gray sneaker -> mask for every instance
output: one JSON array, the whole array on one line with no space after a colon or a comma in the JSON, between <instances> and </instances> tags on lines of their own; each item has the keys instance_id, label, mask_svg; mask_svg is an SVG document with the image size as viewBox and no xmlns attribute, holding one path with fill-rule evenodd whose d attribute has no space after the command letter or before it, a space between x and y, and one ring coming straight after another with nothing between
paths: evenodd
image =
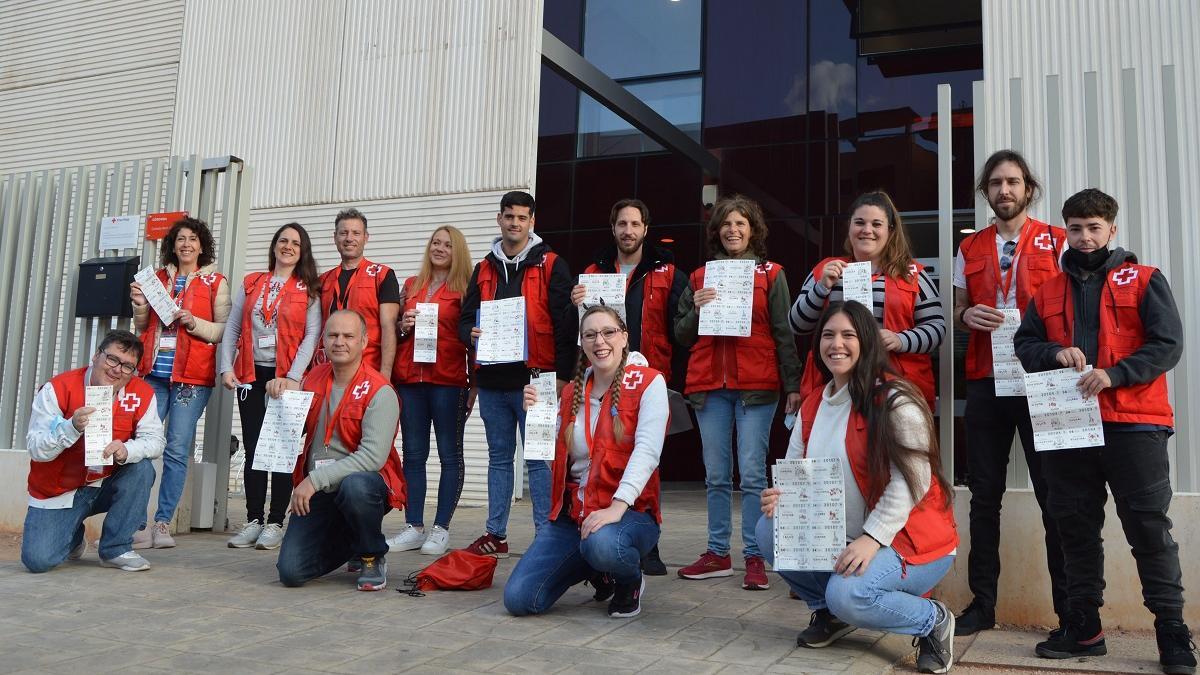
<instances>
[{"instance_id":1,"label":"gray sneaker","mask_svg":"<svg viewBox=\"0 0 1200 675\"><path fill-rule=\"evenodd\" d=\"M153 526L150 528L153 542L153 548L157 549L170 548L175 547L176 543L169 531L169 524L165 522L155 522Z\"/></svg>"},{"instance_id":2,"label":"gray sneaker","mask_svg":"<svg viewBox=\"0 0 1200 675\"><path fill-rule=\"evenodd\" d=\"M953 643L955 631L955 618L953 614L945 604L937 600L932 600L941 616L927 636L914 637L914 644L918 649L916 663L918 672L925 673L945 673L949 671L953 663Z\"/></svg>"},{"instance_id":3,"label":"gray sneaker","mask_svg":"<svg viewBox=\"0 0 1200 675\"><path fill-rule=\"evenodd\" d=\"M82 537L79 544L72 548L68 555L68 560L80 560L86 552L88 545L86 537Z\"/></svg>"},{"instance_id":4,"label":"gray sneaker","mask_svg":"<svg viewBox=\"0 0 1200 675\"><path fill-rule=\"evenodd\" d=\"M259 550L272 550L280 547L283 537L284 531L282 526L274 523L268 523L262 530L255 544L255 548Z\"/></svg>"},{"instance_id":5,"label":"gray sneaker","mask_svg":"<svg viewBox=\"0 0 1200 675\"><path fill-rule=\"evenodd\" d=\"M150 528L144 527L134 532L132 543L133 550L142 550L152 548L153 544L153 535Z\"/></svg>"},{"instance_id":6,"label":"gray sneaker","mask_svg":"<svg viewBox=\"0 0 1200 675\"><path fill-rule=\"evenodd\" d=\"M390 551L397 552L412 550L421 548L425 541L426 537L425 533L408 523L403 531L386 540Z\"/></svg>"},{"instance_id":7,"label":"gray sneaker","mask_svg":"<svg viewBox=\"0 0 1200 675\"><path fill-rule=\"evenodd\" d=\"M385 590L387 582L387 565L384 555L368 556L360 556L361 567L357 581L357 590L362 591L378 591Z\"/></svg>"},{"instance_id":8,"label":"gray sneaker","mask_svg":"<svg viewBox=\"0 0 1200 675\"><path fill-rule=\"evenodd\" d=\"M259 520L255 519L245 524L239 533L235 535L227 541L227 546L231 548L249 548L255 545L263 529L263 525Z\"/></svg>"},{"instance_id":9,"label":"gray sneaker","mask_svg":"<svg viewBox=\"0 0 1200 675\"><path fill-rule=\"evenodd\" d=\"M148 570L150 567L149 563L140 555L136 552L131 550L111 559L101 560L100 565L107 568L114 568L132 572Z\"/></svg>"}]
</instances>

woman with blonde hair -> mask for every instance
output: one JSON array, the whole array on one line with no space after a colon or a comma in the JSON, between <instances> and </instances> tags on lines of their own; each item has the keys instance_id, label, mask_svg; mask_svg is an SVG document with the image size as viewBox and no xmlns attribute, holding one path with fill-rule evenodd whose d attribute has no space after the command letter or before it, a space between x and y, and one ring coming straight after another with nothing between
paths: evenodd
<instances>
[{"instance_id":1,"label":"woman with blonde hair","mask_svg":"<svg viewBox=\"0 0 1200 675\"><path fill-rule=\"evenodd\" d=\"M440 555L446 551L449 541L448 528L462 491L464 479L463 446L464 424L473 406L474 396L470 389L466 346L460 341L457 330L462 300L473 266L465 236L457 229L445 224L432 232L418 274L404 281L404 302L399 323L397 355L390 375L401 400L401 432L403 440L403 466L407 485L406 528L388 540L390 551L418 550L423 554ZM434 525L426 531L423 517L431 424L434 430L441 468ZM433 362L417 361L415 327L418 315L431 308L418 309L419 305L437 304L437 338Z\"/></svg>"}]
</instances>

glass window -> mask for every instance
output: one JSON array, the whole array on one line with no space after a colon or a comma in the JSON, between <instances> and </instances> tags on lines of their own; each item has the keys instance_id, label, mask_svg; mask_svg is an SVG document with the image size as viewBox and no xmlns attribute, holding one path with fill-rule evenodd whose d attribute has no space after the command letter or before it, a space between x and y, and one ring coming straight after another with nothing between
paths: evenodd
<instances>
[{"instance_id":1,"label":"glass window","mask_svg":"<svg viewBox=\"0 0 1200 675\"><path fill-rule=\"evenodd\" d=\"M660 150L661 146L643 134L613 112L589 96L581 94L579 105L578 155L582 157L637 153ZM699 142L701 113L701 77L686 78L628 84L627 90L672 124Z\"/></svg>"},{"instance_id":2,"label":"glass window","mask_svg":"<svg viewBox=\"0 0 1200 675\"><path fill-rule=\"evenodd\" d=\"M855 116L856 106L856 80L857 40L853 37L852 26L853 13L842 0L810 0L810 51L808 93L808 109L813 112L820 111L837 116L837 121L844 124ZM846 135L855 136L854 129L845 129Z\"/></svg>"},{"instance_id":3,"label":"glass window","mask_svg":"<svg viewBox=\"0 0 1200 675\"><path fill-rule=\"evenodd\" d=\"M586 6L583 56L612 79L619 79L696 71L700 70L701 0L591 0Z\"/></svg>"}]
</instances>

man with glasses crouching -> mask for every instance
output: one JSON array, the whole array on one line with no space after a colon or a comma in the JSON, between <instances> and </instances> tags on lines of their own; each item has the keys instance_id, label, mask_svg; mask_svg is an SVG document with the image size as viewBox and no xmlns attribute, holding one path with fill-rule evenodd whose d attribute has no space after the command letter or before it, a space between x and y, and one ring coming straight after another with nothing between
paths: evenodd
<instances>
[{"instance_id":1,"label":"man with glasses crouching","mask_svg":"<svg viewBox=\"0 0 1200 675\"><path fill-rule=\"evenodd\" d=\"M105 336L88 366L59 374L41 388L33 403L26 441L31 460L28 482L29 506L24 524L21 555L22 562L32 573L46 572L68 559L79 560L86 550L83 520L99 513L105 513L99 544L100 566L130 571L148 570L150 564L132 549L133 534L145 519L147 501L156 472L150 460L161 456L166 441L151 386L134 376L143 351L141 340L130 332L115 329ZM89 466L85 452L85 431L98 410L86 404L87 387L112 387L111 440L103 449L101 461Z\"/></svg>"}]
</instances>

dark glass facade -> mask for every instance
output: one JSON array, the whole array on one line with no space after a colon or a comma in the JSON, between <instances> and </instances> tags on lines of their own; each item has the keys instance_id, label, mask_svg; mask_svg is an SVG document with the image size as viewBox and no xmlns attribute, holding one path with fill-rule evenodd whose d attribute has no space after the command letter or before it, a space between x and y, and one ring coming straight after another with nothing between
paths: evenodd
<instances>
[{"instance_id":1,"label":"dark glass facade","mask_svg":"<svg viewBox=\"0 0 1200 675\"><path fill-rule=\"evenodd\" d=\"M811 267L824 256L842 253L847 206L862 190L887 189L905 215L918 257L936 257L937 166L936 85L952 85L955 209L972 209L972 81L982 79L982 48L970 21L979 15L979 1L934 4L955 15L944 20L955 30L942 29L937 15L915 15L901 3L879 0L585 0L556 0L545 4L544 27L693 138L720 160L721 176L709 176L688 159L665 150L543 65L542 73L537 179L538 231L580 271L596 250L612 241L607 219L612 203L624 197L640 197L652 213L651 240L672 249L681 268L688 271L704 263L705 185L715 185L719 195L740 192L759 200L769 220L771 257L784 266L793 296ZM692 433L670 438L662 461L664 480L703 480L698 437ZM778 424L771 446L778 455L786 446L786 431ZM802 357L809 345L800 339Z\"/></svg>"}]
</instances>

